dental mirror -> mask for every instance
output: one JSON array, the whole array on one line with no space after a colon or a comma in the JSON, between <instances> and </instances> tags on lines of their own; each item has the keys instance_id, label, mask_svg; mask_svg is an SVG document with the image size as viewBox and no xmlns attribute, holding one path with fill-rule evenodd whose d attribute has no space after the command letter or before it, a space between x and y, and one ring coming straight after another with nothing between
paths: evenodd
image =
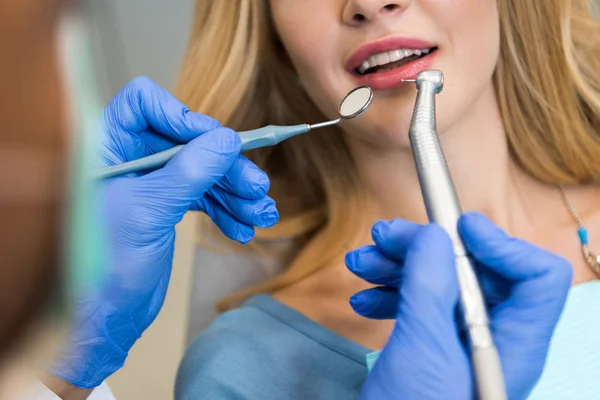
<instances>
[{"instance_id":1,"label":"dental mirror","mask_svg":"<svg viewBox=\"0 0 600 400\"><path fill-rule=\"evenodd\" d=\"M345 120L357 117L367 110L373 99L373 90L367 86L361 86L354 89L345 96L340 105L338 111L339 115L338 119L317 124L307 125L312 129L321 128L336 125Z\"/></svg>"},{"instance_id":2,"label":"dental mirror","mask_svg":"<svg viewBox=\"0 0 600 400\"><path fill-rule=\"evenodd\" d=\"M351 119L356 117L363 113L370 105L373 99L373 92L371 88L366 86L362 86L355 89L346 95L339 108L339 114L342 119Z\"/></svg>"},{"instance_id":3,"label":"dental mirror","mask_svg":"<svg viewBox=\"0 0 600 400\"><path fill-rule=\"evenodd\" d=\"M273 146L292 137L320 128L336 125L345 120L355 118L362 114L370 105L374 97L373 90L367 86L361 86L354 89L345 96L339 107L339 118L330 121L314 124L305 124L290 126L275 126L271 125L250 131L238 132L242 143L242 151L247 151L263 147ZM124 163L102 168L94 174L94 179L105 179L129 173L152 170L162 167L185 145L179 145L152 155Z\"/></svg>"}]
</instances>

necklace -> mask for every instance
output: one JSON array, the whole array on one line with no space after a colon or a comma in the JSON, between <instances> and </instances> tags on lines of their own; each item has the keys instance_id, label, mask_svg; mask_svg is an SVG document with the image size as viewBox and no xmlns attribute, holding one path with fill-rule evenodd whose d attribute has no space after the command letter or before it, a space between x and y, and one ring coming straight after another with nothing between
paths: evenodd
<instances>
[{"instance_id":1,"label":"necklace","mask_svg":"<svg viewBox=\"0 0 600 400\"><path fill-rule=\"evenodd\" d=\"M584 258L590 267L596 274L600 276L600 254L595 254L590 251L588 247L588 231L583 222L581 217L567 196L563 186L559 184L559 189L563 199L569 211L579 226L578 230L577 230Z\"/></svg>"}]
</instances>

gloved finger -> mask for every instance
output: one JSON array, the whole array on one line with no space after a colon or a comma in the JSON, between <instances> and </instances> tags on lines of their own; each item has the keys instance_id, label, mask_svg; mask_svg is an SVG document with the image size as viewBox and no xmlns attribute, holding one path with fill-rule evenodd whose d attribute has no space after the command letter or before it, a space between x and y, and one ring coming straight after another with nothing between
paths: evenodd
<instances>
[{"instance_id":1,"label":"gloved finger","mask_svg":"<svg viewBox=\"0 0 600 400\"><path fill-rule=\"evenodd\" d=\"M249 242L254 237L255 231L253 227L239 221L217 203L213 200L209 198L205 198L200 202L198 204L197 210L206 213L226 237L244 244Z\"/></svg>"},{"instance_id":2,"label":"gloved finger","mask_svg":"<svg viewBox=\"0 0 600 400\"><path fill-rule=\"evenodd\" d=\"M506 380L511 386L507 388L509 393L529 393L533 381L538 378L542 371L543 363L530 364L531 359L545 359L554 330L562 312L572 281L572 268L565 259L526 242L509 236L491 221L481 214L471 213L461 217L458 227L466 246L481 265L483 270L488 269L512 283L507 299L490 310L491 322L496 342L501 358L512 360L511 368L503 368Z\"/></svg>"},{"instance_id":3,"label":"gloved finger","mask_svg":"<svg viewBox=\"0 0 600 400\"><path fill-rule=\"evenodd\" d=\"M162 168L136 179L141 180L149 185L158 201L168 199L170 203L176 202L187 210L220 180L221 180L238 158L241 147L241 140L235 132L226 128L221 128L206 133L195 139L183 148Z\"/></svg>"},{"instance_id":4,"label":"gloved finger","mask_svg":"<svg viewBox=\"0 0 600 400\"><path fill-rule=\"evenodd\" d=\"M205 197L210 198L214 204L218 204L223 209L233 216L237 220L247 225L255 226L261 228L268 228L273 226L279 219L279 215L274 202L270 197L264 197L259 200L250 200L237 197L227 192L220 188L214 188L209 191ZM191 209L195 209L194 205Z\"/></svg>"},{"instance_id":5,"label":"gloved finger","mask_svg":"<svg viewBox=\"0 0 600 400\"><path fill-rule=\"evenodd\" d=\"M454 254L451 241L446 232L438 225L428 225L420 228L406 251L402 282L399 293L395 326L387 344L382 351L363 388L363 395L375 398L443 398L442 392L448 397L447 388L452 388L450 397L463 399L472 398L470 373L465 350L460 340L455 321L455 311L458 300L458 284L455 268ZM399 380L403 381L399 384L395 383Z\"/></svg>"},{"instance_id":6,"label":"gloved finger","mask_svg":"<svg viewBox=\"0 0 600 400\"><path fill-rule=\"evenodd\" d=\"M455 264L455 258L452 243L446 231L438 225L430 224L419 229L407 250L404 265L402 269L402 283L400 287L400 301L399 312L407 312L410 308L410 314L425 315L423 310L427 310L428 316L438 313L453 319L455 306L458 299L458 283Z\"/></svg>"},{"instance_id":7,"label":"gloved finger","mask_svg":"<svg viewBox=\"0 0 600 400\"><path fill-rule=\"evenodd\" d=\"M360 292L351 297L350 304L354 311L361 316L372 319L394 319L397 315L399 300L399 293L397 287L380 286Z\"/></svg>"},{"instance_id":8,"label":"gloved finger","mask_svg":"<svg viewBox=\"0 0 600 400\"><path fill-rule=\"evenodd\" d=\"M412 222L399 219L395 219L389 222L385 221L380 221L373 226L372 233L372 237L379 251L390 259L398 261L402 261L404 258L409 245L412 241L420 226Z\"/></svg>"},{"instance_id":9,"label":"gloved finger","mask_svg":"<svg viewBox=\"0 0 600 400\"><path fill-rule=\"evenodd\" d=\"M270 188L270 181L266 173L259 168L254 163L241 154L231 167L225 176L217 185L239 197L250 199L261 199L267 194ZM180 144L163 137L153 132L146 131L141 133L140 136L147 149L140 156L156 153L173 147Z\"/></svg>"},{"instance_id":10,"label":"gloved finger","mask_svg":"<svg viewBox=\"0 0 600 400\"><path fill-rule=\"evenodd\" d=\"M201 134L222 127L219 122L208 116L192 112L184 105L164 89L147 77L140 77L132 80L111 102L105 110L104 119L114 125L122 128L125 132L138 133L150 130L158 133L176 143L187 143Z\"/></svg>"},{"instance_id":11,"label":"gloved finger","mask_svg":"<svg viewBox=\"0 0 600 400\"><path fill-rule=\"evenodd\" d=\"M379 252L375 246L365 246L346 254L345 261L346 265L351 272L362 279L370 283L374 284L390 286L398 286L401 276L401 264L386 257Z\"/></svg>"},{"instance_id":12,"label":"gloved finger","mask_svg":"<svg viewBox=\"0 0 600 400\"><path fill-rule=\"evenodd\" d=\"M235 161L235 162L223 179L217 184L223 189L241 198L252 200L259 200L266 196L270 187L270 181L266 173L259 168L252 162L242 155Z\"/></svg>"},{"instance_id":13,"label":"gloved finger","mask_svg":"<svg viewBox=\"0 0 600 400\"><path fill-rule=\"evenodd\" d=\"M572 269L569 263L565 259L527 242L509 236L485 216L478 213L470 213L462 216L459 221L458 228L466 246L476 260L482 265L502 277L514 283L520 283L512 289L511 298L515 301L536 301L540 298L530 295L538 291L544 300L556 299L556 289L560 293L566 293L570 287L572 279Z\"/></svg>"},{"instance_id":14,"label":"gloved finger","mask_svg":"<svg viewBox=\"0 0 600 400\"><path fill-rule=\"evenodd\" d=\"M183 143L181 143L170 139L160 134L149 130L138 133L138 137L144 145L145 149L145 155L149 155L153 154L169 149Z\"/></svg>"},{"instance_id":15,"label":"gloved finger","mask_svg":"<svg viewBox=\"0 0 600 400\"><path fill-rule=\"evenodd\" d=\"M484 292L486 304L488 308L492 308L503 302L510 296L512 289L512 283L500 275L489 269L478 265L477 271L483 292Z\"/></svg>"}]
</instances>

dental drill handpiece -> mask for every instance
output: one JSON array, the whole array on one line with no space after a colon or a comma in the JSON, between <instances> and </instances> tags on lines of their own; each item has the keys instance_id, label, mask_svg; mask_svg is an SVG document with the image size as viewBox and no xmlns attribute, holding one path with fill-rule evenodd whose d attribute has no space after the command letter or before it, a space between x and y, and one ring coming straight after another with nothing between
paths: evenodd
<instances>
[{"instance_id":1,"label":"dental drill handpiece","mask_svg":"<svg viewBox=\"0 0 600 400\"><path fill-rule=\"evenodd\" d=\"M417 97L409 132L410 140L422 193L429 220L443 227L452 239L456 260L456 265L460 291L460 308L468 333L473 368L479 400L506 400L506 390L500 360L490 330L487 312L483 295L475 270L475 264L472 258L468 255L457 228L457 224L462 211L437 134L436 125L435 95L443 90L443 74L436 70L429 70L419 73L415 81L417 88Z\"/></svg>"}]
</instances>

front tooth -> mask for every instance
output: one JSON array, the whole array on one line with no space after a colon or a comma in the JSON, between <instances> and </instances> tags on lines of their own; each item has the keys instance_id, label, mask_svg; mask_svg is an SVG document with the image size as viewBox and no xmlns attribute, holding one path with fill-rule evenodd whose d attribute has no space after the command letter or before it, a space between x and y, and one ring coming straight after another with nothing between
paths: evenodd
<instances>
[{"instance_id":1,"label":"front tooth","mask_svg":"<svg viewBox=\"0 0 600 400\"><path fill-rule=\"evenodd\" d=\"M421 54L421 50L419 50L415 49L414 51L413 49L413 53L418 56L422 55Z\"/></svg>"},{"instance_id":2,"label":"front tooth","mask_svg":"<svg viewBox=\"0 0 600 400\"><path fill-rule=\"evenodd\" d=\"M409 57L413 55L414 54L412 50L408 49L404 49L404 51L405 57Z\"/></svg>"},{"instance_id":3,"label":"front tooth","mask_svg":"<svg viewBox=\"0 0 600 400\"><path fill-rule=\"evenodd\" d=\"M376 55L377 65L382 66L380 65L385 65L390 63L390 58L388 54L389 53L381 53Z\"/></svg>"},{"instance_id":4,"label":"front tooth","mask_svg":"<svg viewBox=\"0 0 600 400\"><path fill-rule=\"evenodd\" d=\"M372 68L378 65L375 56L370 56L368 60L369 66Z\"/></svg>"},{"instance_id":5,"label":"front tooth","mask_svg":"<svg viewBox=\"0 0 600 400\"><path fill-rule=\"evenodd\" d=\"M393 50L395 51L391 51L388 53L390 60L390 62L395 62L400 60L404 57L404 53L400 50Z\"/></svg>"}]
</instances>

